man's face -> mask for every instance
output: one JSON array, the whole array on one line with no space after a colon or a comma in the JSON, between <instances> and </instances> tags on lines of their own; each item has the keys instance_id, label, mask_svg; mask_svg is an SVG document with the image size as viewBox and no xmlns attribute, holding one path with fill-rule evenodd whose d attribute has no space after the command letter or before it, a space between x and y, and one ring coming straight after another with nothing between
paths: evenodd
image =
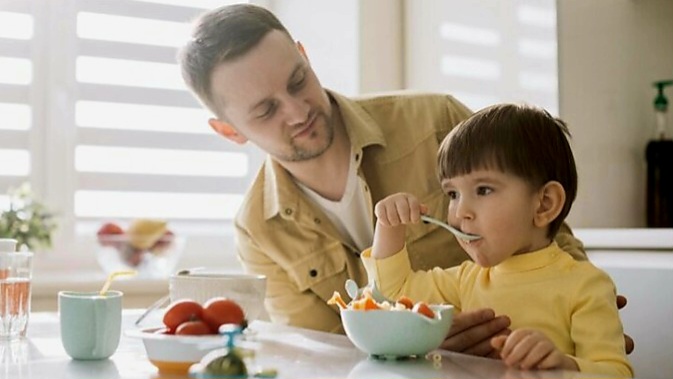
<instances>
[{"instance_id":1,"label":"man's face","mask_svg":"<svg viewBox=\"0 0 673 379\"><path fill-rule=\"evenodd\" d=\"M238 142L249 140L281 162L294 162L308 160L319 156L328 149L334 139L334 127L331 120L331 106L328 98L304 55L301 54L297 46L288 36L278 31L271 31L252 50L232 61L222 63L214 69L211 79L213 98L221 120L231 126L238 135Z\"/></svg>"}]
</instances>

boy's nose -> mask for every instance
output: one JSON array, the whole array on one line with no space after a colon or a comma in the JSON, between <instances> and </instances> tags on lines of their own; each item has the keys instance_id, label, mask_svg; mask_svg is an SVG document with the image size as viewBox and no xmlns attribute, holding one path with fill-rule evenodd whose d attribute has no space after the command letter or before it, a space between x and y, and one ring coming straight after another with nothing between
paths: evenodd
<instances>
[{"instance_id":1,"label":"boy's nose","mask_svg":"<svg viewBox=\"0 0 673 379\"><path fill-rule=\"evenodd\" d=\"M474 217L473 211L472 211L468 201L467 201L462 198L457 201L456 207L455 205L457 219L473 219Z\"/></svg>"}]
</instances>

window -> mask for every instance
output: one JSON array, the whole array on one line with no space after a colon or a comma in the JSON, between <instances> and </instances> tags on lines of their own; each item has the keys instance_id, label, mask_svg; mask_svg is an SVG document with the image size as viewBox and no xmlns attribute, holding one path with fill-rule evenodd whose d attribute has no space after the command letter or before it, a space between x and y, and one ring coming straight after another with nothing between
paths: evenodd
<instances>
[{"instance_id":1,"label":"window","mask_svg":"<svg viewBox=\"0 0 673 379\"><path fill-rule=\"evenodd\" d=\"M412 88L445 92L455 95L458 99L474 110L499 102L510 101L523 101L542 106L553 114L558 115L558 103L556 9L555 0L534 0L498 1L480 0L467 2L458 0L426 0L422 1L406 1L406 85Z\"/></svg>"},{"instance_id":2,"label":"window","mask_svg":"<svg viewBox=\"0 0 673 379\"><path fill-rule=\"evenodd\" d=\"M210 116L184 86L175 57L178 49L189 35L191 19L205 9L224 5L227 1L203 0L52 0L48 2L33 0L3 2L0 6L0 173L0 207L7 207L6 189L30 180L34 189L60 216L54 251L44 253L42 264L50 268L94 267L95 232L104 220L124 224L135 218L164 218L177 234L188 235L193 249L207 247L210 252L221 251L220 264L233 258L231 221L242 199L242 195L264 157L251 146L239 147L214 134L206 122Z\"/></svg>"}]
</instances>

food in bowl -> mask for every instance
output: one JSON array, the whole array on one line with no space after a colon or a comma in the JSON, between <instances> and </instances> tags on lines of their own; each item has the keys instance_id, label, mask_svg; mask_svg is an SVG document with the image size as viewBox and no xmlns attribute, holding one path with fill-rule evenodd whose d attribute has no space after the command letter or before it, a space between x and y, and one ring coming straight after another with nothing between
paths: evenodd
<instances>
[{"instance_id":1,"label":"food in bowl","mask_svg":"<svg viewBox=\"0 0 673 379\"><path fill-rule=\"evenodd\" d=\"M136 270L140 276L151 277L166 277L174 271L182 252L184 244L184 239L176 236L167 226L167 222L162 220L144 219L137 219L132 221L126 230L114 222L106 222L97 231L96 238L98 242L97 259L101 267L108 273L120 270Z\"/></svg>"},{"instance_id":2,"label":"food in bowl","mask_svg":"<svg viewBox=\"0 0 673 379\"><path fill-rule=\"evenodd\" d=\"M163 323L165 327L164 334L187 335L198 335L219 334L219 330L222 325L235 325L243 329L247 326L245 315L241 307L233 300L221 297L209 299L203 306L194 300L186 299L178 300L170 304L165 311L163 318Z\"/></svg>"},{"instance_id":3,"label":"food in bowl","mask_svg":"<svg viewBox=\"0 0 673 379\"><path fill-rule=\"evenodd\" d=\"M329 302L339 305L342 321L346 334L357 348L373 357L385 359L403 357L420 357L439 347L448 333L452 322L453 306L446 304L428 305L422 302L415 302L407 298L402 298L393 304L386 302L377 302L372 298L370 293L365 292L361 299L355 299L347 305L336 292Z\"/></svg>"},{"instance_id":4,"label":"food in bowl","mask_svg":"<svg viewBox=\"0 0 673 379\"><path fill-rule=\"evenodd\" d=\"M203 305L212 298L223 297L233 300L242 308L248 321L267 318L264 308L264 301L266 290L266 276L260 275L204 270L190 270L189 274L174 274L169 279L169 292L171 301L176 301L182 299L191 299Z\"/></svg>"}]
</instances>

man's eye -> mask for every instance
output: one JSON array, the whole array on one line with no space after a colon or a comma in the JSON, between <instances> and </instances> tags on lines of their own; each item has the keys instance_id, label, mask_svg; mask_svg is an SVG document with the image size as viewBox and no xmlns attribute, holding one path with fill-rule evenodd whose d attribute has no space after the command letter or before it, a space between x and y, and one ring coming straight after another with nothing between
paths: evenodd
<instances>
[{"instance_id":1,"label":"man's eye","mask_svg":"<svg viewBox=\"0 0 673 379\"><path fill-rule=\"evenodd\" d=\"M478 195L482 196L487 195L493 192L493 189L489 187L481 186L482 187L478 187L477 192Z\"/></svg>"},{"instance_id":2,"label":"man's eye","mask_svg":"<svg viewBox=\"0 0 673 379\"><path fill-rule=\"evenodd\" d=\"M272 103L267 106L266 106L264 110L258 117L259 118L268 118L272 116L275 112L276 108L276 104L274 103Z\"/></svg>"},{"instance_id":3,"label":"man's eye","mask_svg":"<svg viewBox=\"0 0 673 379\"><path fill-rule=\"evenodd\" d=\"M303 74L292 83L290 84L289 88L290 92L297 92L295 91L302 89L305 84L306 80L306 76L307 75Z\"/></svg>"}]
</instances>

